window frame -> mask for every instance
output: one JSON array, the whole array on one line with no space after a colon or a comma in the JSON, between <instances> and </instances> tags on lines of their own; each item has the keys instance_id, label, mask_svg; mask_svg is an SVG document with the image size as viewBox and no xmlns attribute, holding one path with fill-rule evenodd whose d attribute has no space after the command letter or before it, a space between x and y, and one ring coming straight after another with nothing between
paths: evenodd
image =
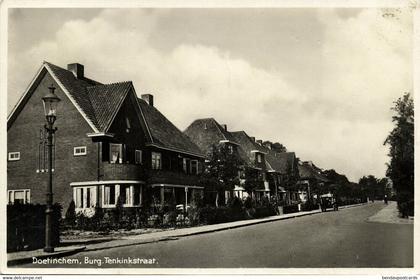
<instances>
[{"instance_id":1,"label":"window frame","mask_svg":"<svg viewBox=\"0 0 420 280\"><path fill-rule=\"evenodd\" d=\"M85 146L76 146L78 147L74 147L73 151L73 155L76 156L82 156L87 155L87 147ZM84 151L81 151L77 152L78 148L80 151L80 149L84 149Z\"/></svg>"},{"instance_id":2,"label":"window frame","mask_svg":"<svg viewBox=\"0 0 420 280\"><path fill-rule=\"evenodd\" d=\"M8 161L19 161L20 159L20 152L9 152L8 155ZM17 158L11 157L15 155L16 155L17 155Z\"/></svg>"},{"instance_id":3,"label":"window frame","mask_svg":"<svg viewBox=\"0 0 420 280\"><path fill-rule=\"evenodd\" d=\"M198 175L199 171L198 173L199 170L198 165L198 160L190 160L190 173L196 175ZM195 172L193 172L193 163L195 163Z\"/></svg>"},{"instance_id":4,"label":"window frame","mask_svg":"<svg viewBox=\"0 0 420 280\"><path fill-rule=\"evenodd\" d=\"M260 153L256 153L256 159L257 163L262 163L262 155Z\"/></svg>"},{"instance_id":5,"label":"window frame","mask_svg":"<svg viewBox=\"0 0 420 280\"><path fill-rule=\"evenodd\" d=\"M123 144L117 143L109 143L109 162L111 163L115 163L122 164L123 162ZM115 147L119 147L119 157L117 161L113 161L112 158L112 149L113 145Z\"/></svg>"},{"instance_id":6,"label":"window frame","mask_svg":"<svg viewBox=\"0 0 420 280\"><path fill-rule=\"evenodd\" d=\"M111 184L109 185L102 185L102 208L115 208L117 203L120 192L120 184ZM105 191L107 187L114 187L114 204L112 204L106 203L105 198Z\"/></svg>"},{"instance_id":7,"label":"window frame","mask_svg":"<svg viewBox=\"0 0 420 280\"><path fill-rule=\"evenodd\" d=\"M152 152L151 155L151 168L154 170L162 170L162 153L158 152Z\"/></svg>"},{"instance_id":8,"label":"window frame","mask_svg":"<svg viewBox=\"0 0 420 280\"><path fill-rule=\"evenodd\" d=\"M143 151L138 149L135 149L135 164L143 164ZM139 161L137 157L137 156L139 153Z\"/></svg>"},{"instance_id":9,"label":"window frame","mask_svg":"<svg viewBox=\"0 0 420 280\"><path fill-rule=\"evenodd\" d=\"M98 191L97 186L76 186L78 187L73 187L73 198L75 205L76 210L89 209L95 208L98 204L98 200L97 195ZM81 192L80 197L81 199L80 204L78 200L79 194L78 196L79 191ZM86 206L89 205L88 207Z\"/></svg>"},{"instance_id":10,"label":"window frame","mask_svg":"<svg viewBox=\"0 0 420 280\"><path fill-rule=\"evenodd\" d=\"M30 200L30 195L31 189L15 189L11 190L7 190L7 196L8 204L9 204L13 205L15 202L15 193L18 192L23 192L24 196L24 200L23 204L30 204L31 198ZM26 195L29 194L29 197ZM11 195L12 193L12 197Z\"/></svg>"}]
</instances>

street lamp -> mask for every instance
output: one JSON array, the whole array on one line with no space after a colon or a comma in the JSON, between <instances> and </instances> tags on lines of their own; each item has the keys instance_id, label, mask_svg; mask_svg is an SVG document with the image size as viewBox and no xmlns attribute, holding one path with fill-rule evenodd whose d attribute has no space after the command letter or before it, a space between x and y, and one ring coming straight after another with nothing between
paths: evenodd
<instances>
[{"instance_id":1,"label":"street lamp","mask_svg":"<svg viewBox=\"0 0 420 280\"><path fill-rule=\"evenodd\" d=\"M44 112L46 119L46 123L44 126L48 134L48 145L48 185L46 197L46 231L44 252L54 252L54 248L52 242L52 216L53 212L52 205L53 201L52 182L52 156L53 136L57 128L53 128L54 123L56 119L56 113L57 105L60 100L54 93L55 88L52 84L49 88L49 93L42 98L44 108Z\"/></svg>"}]
</instances>

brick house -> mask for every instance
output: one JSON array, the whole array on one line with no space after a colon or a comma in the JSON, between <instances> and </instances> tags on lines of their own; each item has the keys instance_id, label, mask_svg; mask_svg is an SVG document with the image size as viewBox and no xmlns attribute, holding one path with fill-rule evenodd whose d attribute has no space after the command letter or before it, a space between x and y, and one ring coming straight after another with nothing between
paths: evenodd
<instances>
[{"instance_id":1,"label":"brick house","mask_svg":"<svg viewBox=\"0 0 420 280\"><path fill-rule=\"evenodd\" d=\"M241 147L245 152L251 163L248 167L253 169L257 172L257 176L261 179L261 188L255 190L256 199L259 200L263 195L270 196L270 189L268 175L269 177L268 171L271 169L267 161L266 157L268 153L262 145L262 141L260 140L255 141L255 137L251 137L244 131L238 131L234 132L231 132L231 134L235 140Z\"/></svg>"},{"instance_id":2,"label":"brick house","mask_svg":"<svg viewBox=\"0 0 420 280\"><path fill-rule=\"evenodd\" d=\"M203 153L207 155L211 154L214 147L221 146L226 146L231 153L235 153L245 165L239 168L243 169L247 166L253 166L252 162L240 145L231 133L227 130L227 126L219 124L214 118L205 118L203 119L198 119L194 121L186 128L184 132L200 149ZM244 193L244 188L240 185L235 186L233 194L242 198ZM222 199L226 203L232 193L226 191ZM239 175L241 179L240 179L243 183L243 177L244 173L242 170Z\"/></svg>"},{"instance_id":3,"label":"brick house","mask_svg":"<svg viewBox=\"0 0 420 280\"><path fill-rule=\"evenodd\" d=\"M201 192L203 187L199 186L198 175L203 165L204 155L195 144L155 108L152 95L147 94L138 99L132 82L123 82L108 84L103 84L85 77L83 65L77 63L69 64L66 70L45 61L8 117L7 128L8 161L7 168L7 186L9 203L45 203L47 175L45 135L43 127L45 120L41 99L47 92L51 85L56 88L55 93L61 100L57 109L55 143L53 155L53 184L54 202L59 202L65 211L70 203L74 199L77 211L93 212L94 207L110 208L115 207L118 197L122 197L124 207L141 207L145 198L154 198L161 204L175 196L177 203L188 203L195 191Z\"/></svg>"},{"instance_id":4,"label":"brick house","mask_svg":"<svg viewBox=\"0 0 420 280\"><path fill-rule=\"evenodd\" d=\"M316 166L310 161L302 161L304 162L299 162L298 166L299 172L299 180L297 184L299 191L300 201L305 202L314 197L314 195L321 191L322 195L322 189L331 182L321 173L322 170Z\"/></svg>"}]
</instances>

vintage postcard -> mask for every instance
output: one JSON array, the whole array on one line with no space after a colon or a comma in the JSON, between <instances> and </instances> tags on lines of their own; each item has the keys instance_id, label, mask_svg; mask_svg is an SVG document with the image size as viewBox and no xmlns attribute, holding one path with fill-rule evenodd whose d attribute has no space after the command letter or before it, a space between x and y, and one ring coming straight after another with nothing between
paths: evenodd
<instances>
[{"instance_id":1,"label":"vintage postcard","mask_svg":"<svg viewBox=\"0 0 420 280\"><path fill-rule=\"evenodd\" d=\"M2 123L3 227L2 274L256 274L360 274L379 275L384 279L418 279L414 214L415 198L414 111L418 56L417 3L412 1L352 2L317 2L289 1L285 3L251 1L240 3L171 2L153 3L148 1L71 3L48 1L4 1L1 5L1 91Z\"/></svg>"}]
</instances>

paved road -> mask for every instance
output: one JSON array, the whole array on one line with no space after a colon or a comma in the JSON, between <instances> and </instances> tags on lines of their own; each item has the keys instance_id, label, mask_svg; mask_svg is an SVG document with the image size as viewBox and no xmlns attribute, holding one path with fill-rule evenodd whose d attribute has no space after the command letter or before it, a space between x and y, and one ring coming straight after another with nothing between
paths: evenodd
<instances>
[{"instance_id":1,"label":"paved road","mask_svg":"<svg viewBox=\"0 0 420 280\"><path fill-rule=\"evenodd\" d=\"M89 265L84 264L60 265L60 267L98 267L98 262L102 262L100 267L177 268L280 268L355 267L413 267L413 224L404 224L369 222L368 218L374 215L385 206L381 203L376 203L357 207L345 209L335 212L330 212L280 221L188 237L162 242L93 251L85 251L69 258L76 259L81 263L85 262L85 257L98 261ZM125 264L111 265L104 263L104 257L117 258L136 258L155 259L154 264L130 265ZM39 267L56 267L56 265L35 265ZM34 267L31 263L25 266Z\"/></svg>"}]
</instances>

